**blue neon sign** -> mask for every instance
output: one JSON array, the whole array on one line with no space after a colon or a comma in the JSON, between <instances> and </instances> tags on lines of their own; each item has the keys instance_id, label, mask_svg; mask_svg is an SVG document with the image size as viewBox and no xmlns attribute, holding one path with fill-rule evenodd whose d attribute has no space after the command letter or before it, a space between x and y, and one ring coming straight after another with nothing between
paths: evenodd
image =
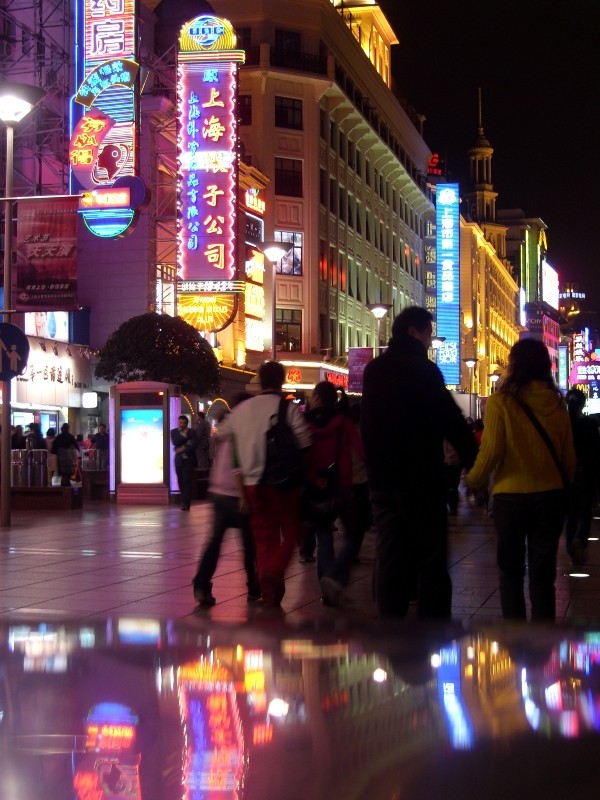
<instances>
[{"instance_id":1,"label":"blue neon sign","mask_svg":"<svg viewBox=\"0 0 600 800\"><path fill-rule=\"evenodd\" d=\"M460 381L460 266L459 184L440 184L437 189L436 208L437 284L437 337L446 337L441 346L437 351L437 363L447 385L458 385Z\"/></svg>"}]
</instances>

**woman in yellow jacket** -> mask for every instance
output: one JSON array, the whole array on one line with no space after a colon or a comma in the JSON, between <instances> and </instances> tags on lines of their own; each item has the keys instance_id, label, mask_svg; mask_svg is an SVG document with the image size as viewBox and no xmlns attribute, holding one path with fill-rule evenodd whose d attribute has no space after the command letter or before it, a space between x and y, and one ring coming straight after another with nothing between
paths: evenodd
<instances>
[{"instance_id":1,"label":"woman in yellow jacket","mask_svg":"<svg viewBox=\"0 0 600 800\"><path fill-rule=\"evenodd\" d=\"M485 486L493 470L493 515L497 536L497 561L500 572L500 592L502 612L505 619L526 619L524 588L526 552L530 594L532 620L555 620L555 582L557 550L566 511L563 477L547 445L522 406L526 404L536 416L551 441L566 476L572 481L575 473L576 459L569 417L563 399L552 378L550 357L544 343L533 339L522 339L511 348L507 373L498 389L487 401L484 430L478 457L467 477L467 485L474 489Z\"/></svg>"}]
</instances>

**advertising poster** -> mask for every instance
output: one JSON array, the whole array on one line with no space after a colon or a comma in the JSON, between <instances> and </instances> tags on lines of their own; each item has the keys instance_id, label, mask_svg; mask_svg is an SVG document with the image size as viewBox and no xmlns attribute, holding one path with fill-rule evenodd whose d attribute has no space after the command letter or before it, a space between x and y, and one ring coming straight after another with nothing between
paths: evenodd
<instances>
[{"instance_id":1,"label":"advertising poster","mask_svg":"<svg viewBox=\"0 0 600 800\"><path fill-rule=\"evenodd\" d=\"M48 200L18 201L17 212L16 260L15 268L16 278L15 307L17 311L54 310L73 310L77 308L77 218L78 198L67 196Z\"/></svg>"},{"instance_id":2,"label":"advertising poster","mask_svg":"<svg viewBox=\"0 0 600 800\"><path fill-rule=\"evenodd\" d=\"M348 351L348 367L349 371L348 380L348 392L355 394L362 394L363 382L363 375L365 367L373 358L373 347L351 347Z\"/></svg>"},{"instance_id":3,"label":"advertising poster","mask_svg":"<svg viewBox=\"0 0 600 800\"><path fill-rule=\"evenodd\" d=\"M121 483L126 484L143 484L148 485L164 483L163 456L163 411L159 408L128 408L121 410Z\"/></svg>"}]
</instances>

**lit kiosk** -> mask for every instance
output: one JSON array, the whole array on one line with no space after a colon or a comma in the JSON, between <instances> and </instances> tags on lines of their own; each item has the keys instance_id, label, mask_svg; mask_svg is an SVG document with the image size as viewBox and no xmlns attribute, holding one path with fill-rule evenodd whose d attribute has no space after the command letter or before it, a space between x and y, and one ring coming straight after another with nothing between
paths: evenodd
<instances>
[{"instance_id":1,"label":"lit kiosk","mask_svg":"<svg viewBox=\"0 0 600 800\"><path fill-rule=\"evenodd\" d=\"M177 427L177 419L181 412L180 386L157 382L141 381L114 385L110 390L110 492L118 504L156 504L167 505L171 494L179 492L174 468L170 438L170 429Z\"/></svg>"}]
</instances>

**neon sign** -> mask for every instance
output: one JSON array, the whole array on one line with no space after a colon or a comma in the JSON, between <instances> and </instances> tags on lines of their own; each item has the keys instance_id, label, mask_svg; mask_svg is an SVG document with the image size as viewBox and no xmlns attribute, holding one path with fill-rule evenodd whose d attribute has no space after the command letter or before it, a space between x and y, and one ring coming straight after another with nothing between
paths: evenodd
<instances>
[{"instance_id":1,"label":"neon sign","mask_svg":"<svg viewBox=\"0 0 600 800\"><path fill-rule=\"evenodd\" d=\"M437 337L446 337L441 346L437 351L437 363L443 375L446 384L455 385L460 384L460 296L459 285L460 271L459 248L460 229L459 220L459 184L442 184L437 187L436 210L437 282Z\"/></svg>"},{"instance_id":2,"label":"neon sign","mask_svg":"<svg viewBox=\"0 0 600 800\"><path fill-rule=\"evenodd\" d=\"M136 0L83 0L79 7L81 46L77 48L76 67L78 86L75 96L75 122L73 126L69 151L73 192L113 186L122 180L135 181L137 132L135 91L139 68L137 60ZM86 227L95 235L105 238L119 236L130 231L137 216L135 201L145 193L132 193L130 208L126 209L119 205L80 209Z\"/></svg>"},{"instance_id":3,"label":"neon sign","mask_svg":"<svg viewBox=\"0 0 600 800\"><path fill-rule=\"evenodd\" d=\"M253 187L246 190L245 199L245 204L248 209L252 210L261 215L264 214L266 207L266 202L259 196L260 190L257 188Z\"/></svg>"},{"instance_id":4,"label":"neon sign","mask_svg":"<svg viewBox=\"0 0 600 800\"><path fill-rule=\"evenodd\" d=\"M239 64L244 62L244 51L235 50L236 36L230 22L204 15L184 24L179 39L178 66L178 103L179 123L178 146L179 172L178 269L180 280L230 280L236 276L236 254L237 142L236 95Z\"/></svg>"}]
</instances>

